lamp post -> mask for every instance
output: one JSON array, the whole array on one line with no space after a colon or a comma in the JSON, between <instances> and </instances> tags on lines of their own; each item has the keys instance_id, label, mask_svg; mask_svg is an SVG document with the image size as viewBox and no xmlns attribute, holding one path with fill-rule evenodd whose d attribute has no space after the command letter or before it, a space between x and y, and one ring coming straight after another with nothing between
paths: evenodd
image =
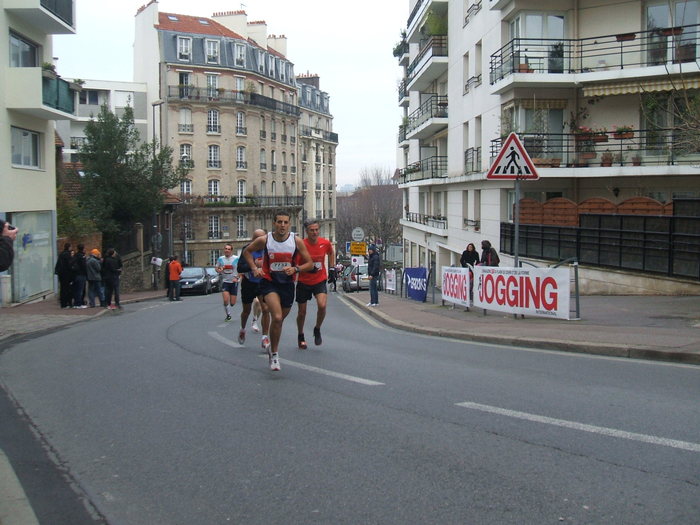
<instances>
[{"instance_id":1,"label":"lamp post","mask_svg":"<svg viewBox=\"0 0 700 525\"><path fill-rule=\"evenodd\" d=\"M162 243L162 236L158 229L158 218L157 220L158 211L154 208L152 218L152 222L153 228L151 242L151 248L153 257L158 257L160 254ZM158 100L152 103L152 127L153 131L152 140L152 149L153 163L152 167L154 177L155 179L156 161L156 127L155 110L165 102L161 100ZM157 291L158 283L160 280L160 268L153 264L153 289ZM159 127L159 136L160 134L160 125Z\"/></svg>"},{"instance_id":2,"label":"lamp post","mask_svg":"<svg viewBox=\"0 0 700 525\"><path fill-rule=\"evenodd\" d=\"M307 189L304 183L302 189L302 195L303 199L302 204L302 217L301 232L302 240L305 236L305 224L307 216L306 207L306 201Z\"/></svg>"}]
</instances>

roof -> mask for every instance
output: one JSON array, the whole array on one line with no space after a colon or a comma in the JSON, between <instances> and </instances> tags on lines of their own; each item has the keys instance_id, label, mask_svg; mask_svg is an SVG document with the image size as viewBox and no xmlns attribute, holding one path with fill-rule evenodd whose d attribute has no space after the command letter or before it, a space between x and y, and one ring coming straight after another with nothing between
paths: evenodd
<instances>
[{"instance_id":1,"label":"roof","mask_svg":"<svg viewBox=\"0 0 700 525\"><path fill-rule=\"evenodd\" d=\"M171 13L159 12L159 22L156 29L187 33L202 34L235 38L246 40L245 38L210 18ZM173 16L176 20L172 20ZM203 21L207 23L199 22Z\"/></svg>"}]
</instances>

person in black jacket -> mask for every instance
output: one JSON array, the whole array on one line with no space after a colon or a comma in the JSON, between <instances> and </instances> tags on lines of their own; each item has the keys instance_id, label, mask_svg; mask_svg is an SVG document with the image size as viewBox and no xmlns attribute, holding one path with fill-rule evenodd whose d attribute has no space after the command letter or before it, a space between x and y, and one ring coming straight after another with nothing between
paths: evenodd
<instances>
[{"instance_id":1,"label":"person in black jacket","mask_svg":"<svg viewBox=\"0 0 700 525\"><path fill-rule=\"evenodd\" d=\"M498 255L496 251L488 240L483 240L481 245L482 249L482 254L480 262L480 265L496 267L499 266L500 260Z\"/></svg>"},{"instance_id":2,"label":"person in black jacket","mask_svg":"<svg viewBox=\"0 0 700 525\"><path fill-rule=\"evenodd\" d=\"M467 265L475 266L480 261L479 254L476 250L474 243L469 243L466 247L465 251L463 251L460 259L460 263L462 267L467 267Z\"/></svg>"},{"instance_id":3,"label":"person in black jacket","mask_svg":"<svg viewBox=\"0 0 700 525\"><path fill-rule=\"evenodd\" d=\"M105 286L105 302L108 309L115 309L120 308L119 285L120 277L122 270L122 262L120 257L114 249L112 248L107 250L103 263L103 278ZM112 296L114 296L114 305L112 305Z\"/></svg>"},{"instance_id":4,"label":"person in black jacket","mask_svg":"<svg viewBox=\"0 0 700 525\"><path fill-rule=\"evenodd\" d=\"M77 244L77 251L74 255L71 261L71 270L73 274L73 281L72 285L73 291L73 308L87 308L85 301L85 287L87 279L87 262L83 244Z\"/></svg>"},{"instance_id":5,"label":"person in black jacket","mask_svg":"<svg viewBox=\"0 0 700 525\"><path fill-rule=\"evenodd\" d=\"M59 283L59 290L60 304L61 308L70 308L72 305L72 290L71 286L73 278L71 267L71 243L64 243L63 251L59 255L55 267L55 273L58 277Z\"/></svg>"},{"instance_id":6,"label":"person in black jacket","mask_svg":"<svg viewBox=\"0 0 700 525\"><path fill-rule=\"evenodd\" d=\"M368 249L369 258L368 261L368 275L369 279L370 301L367 306L375 307L378 306L378 285L380 273L380 258L375 244L371 244Z\"/></svg>"},{"instance_id":7,"label":"person in black jacket","mask_svg":"<svg viewBox=\"0 0 700 525\"><path fill-rule=\"evenodd\" d=\"M13 261L14 255L13 243L16 237L18 230L10 225L9 223L3 220L0 220L0 271L6 271L11 265Z\"/></svg>"}]
</instances>

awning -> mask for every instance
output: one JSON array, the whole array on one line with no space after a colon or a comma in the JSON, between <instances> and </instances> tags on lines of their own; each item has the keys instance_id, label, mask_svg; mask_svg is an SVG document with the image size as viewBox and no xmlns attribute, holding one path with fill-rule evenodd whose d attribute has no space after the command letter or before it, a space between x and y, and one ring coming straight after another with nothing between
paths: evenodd
<instances>
[{"instance_id":1,"label":"awning","mask_svg":"<svg viewBox=\"0 0 700 525\"><path fill-rule=\"evenodd\" d=\"M700 76L694 77L679 77L672 79L668 78L658 79L639 79L630 81L599 84L591 85L583 88L584 97L605 96L631 94L635 94L647 92L659 92L677 90L696 89L700 88Z\"/></svg>"}]
</instances>

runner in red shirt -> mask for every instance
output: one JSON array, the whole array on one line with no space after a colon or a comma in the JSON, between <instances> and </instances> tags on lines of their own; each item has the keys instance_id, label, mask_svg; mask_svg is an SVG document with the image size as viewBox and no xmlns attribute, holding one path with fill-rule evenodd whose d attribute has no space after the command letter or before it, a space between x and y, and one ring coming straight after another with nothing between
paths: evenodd
<instances>
[{"instance_id":1,"label":"runner in red shirt","mask_svg":"<svg viewBox=\"0 0 700 525\"><path fill-rule=\"evenodd\" d=\"M314 329L314 342L316 346L321 346L322 340L320 329L326 314L327 298L327 282L328 276L326 262L327 256L329 267L335 267L335 252L330 241L319 236L320 228L318 221L314 219L308 219L304 224L307 236L303 241L313 261L313 269L299 274L296 287L296 301L298 305L297 323L298 331L298 345L300 349L307 349L304 333L304 327L308 301L314 296L317 302L317 310L316 323Z\"/></svg>"}]
</instances>

